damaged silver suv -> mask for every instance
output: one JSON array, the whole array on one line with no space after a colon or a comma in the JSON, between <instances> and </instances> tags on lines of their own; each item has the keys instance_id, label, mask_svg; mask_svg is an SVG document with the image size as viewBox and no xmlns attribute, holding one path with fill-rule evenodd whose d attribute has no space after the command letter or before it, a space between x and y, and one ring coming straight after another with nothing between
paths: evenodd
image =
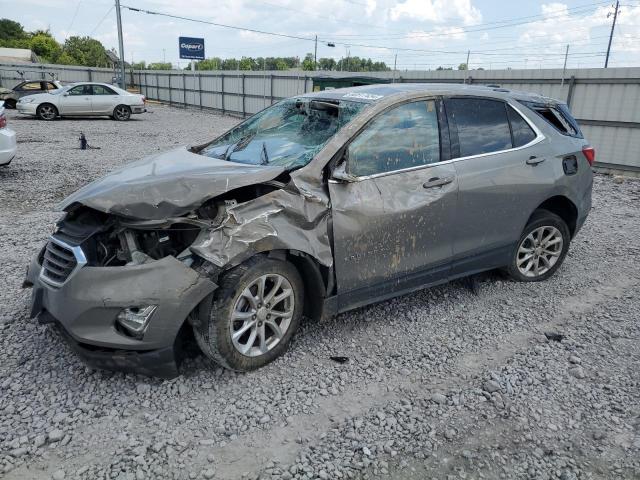
<instances>
[{"instance_id":1,"label":"damaged silver suv","mask_svg":"<svg viewBox=\"0 0 640 480\"><path fill-rule=\"evenodd\" d=\"M33 259L24 285L33 287L31 315L43 323L55 323L81 356L93 366L163 376L176 376L179 346L191 331L204 354L225 367L242 371L259 368L282 354L304 315L314 318L331 315L488 269L503 268L518 281L541 281L555 273L590 209L594 154L565 105L547 98L498 88L424 84L394 84L318 92L284 100L260 112L208 144L177 149L131 164L81 189L60 204L65 213L48 242Z\"/></svg>"}]
</instances>

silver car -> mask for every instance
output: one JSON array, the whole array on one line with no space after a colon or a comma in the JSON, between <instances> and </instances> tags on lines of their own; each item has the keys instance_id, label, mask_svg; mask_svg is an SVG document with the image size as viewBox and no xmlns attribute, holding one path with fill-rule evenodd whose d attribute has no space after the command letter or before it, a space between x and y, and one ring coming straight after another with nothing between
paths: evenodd
<instances>
[{"instance_id":1,"label":"silver car","mask_svg":"<svg viewBox=\"0 0 640 480\"><path fill-rule=\"evenodd\" d=\"M115 120L122 121L129 120L132 114L139 114L145 112L145 97L139 94L131 93L109 84L84 82L74 84L49 92L21 97L16 105L19 113L36 116L43 120L53 120L60 116L109 116Z\"/></svg>"},{"instance_id":2,"label":"silver car","mask_svg":"<svg viewBox=\"0 0 640 480\"><path fill-rule=\"evenodd\" d=\"M591 207L593 151L565 105L552 99L497 88L425 84L393 84L324 91L284 100L266 109L206 145L179 148L129 165L77 191L59 206L65 212L55 232L30 265L24 285L33 287L32 313L41 323L56 323L84 359L94 366L165 376L177 375L177 350L192 333L204 354L223 366L241 371L259 368L282 354L304 315L316 319L487 270L503 268L518 282L544 281L557 271Z\"/></svg>"},{"instance_id":3,"label":"silver car","mask_svg":"<svg viewBox=\"0 0 640 480\"><path fill-rule=\"evenodd\" d=\"M4 99L6 108L15 109L19 99L24 96L50 92L63 88L63 84L56 80L30 80L21 82L5 93L0 92L0 99Z\"/></svg>"}]
</instances>

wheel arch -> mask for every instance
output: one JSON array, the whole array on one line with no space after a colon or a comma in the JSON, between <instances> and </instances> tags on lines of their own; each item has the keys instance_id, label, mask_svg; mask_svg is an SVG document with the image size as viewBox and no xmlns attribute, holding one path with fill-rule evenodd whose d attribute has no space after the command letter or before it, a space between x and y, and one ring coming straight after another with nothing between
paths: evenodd
<instances>
[{"instance_id":1,"label":"wheel arch","mask_svg":"<svg viewBox=\"0 0 640 480\"><path fill-rule=\"evenodd\" d=\"M217 275L223 275L227 270L258 256L263 256L291 263L296 269L300 275L303 282L304 294L304 315L314 320L319 320L322 316L324 312L324 301L331 293L333 289L333 268L322 265L319 261L309 254L300 250L290 249L274 249L265 251L257 252L252 255L243 258L240 262L236 261L217 272Z\"/></svg>"},{"instance_id":2,"label":"wheel arch","mask_svg":"<svg viewBox=\"0 0 640 480\"><path fill-rule=\"evenodd\" d=\"M578 210L574 202L564 195L556 195L549 198L536 207L527 221L527 225L537 210L547 210L557 215L564 220L568 227L572 238L573 238L576 232L578 216Z\"/></svg>"}]
</instances>

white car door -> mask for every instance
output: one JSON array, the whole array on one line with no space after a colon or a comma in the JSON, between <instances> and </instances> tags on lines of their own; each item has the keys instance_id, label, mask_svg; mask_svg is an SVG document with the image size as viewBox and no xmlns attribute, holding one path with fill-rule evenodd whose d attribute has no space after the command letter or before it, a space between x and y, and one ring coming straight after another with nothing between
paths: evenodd
<instances>
[{"instance_id":1,"label":"white car door","mask_svg":"<svg viewBox=\"0 0 640 480\"><path fill-rule=\"evenodd\" d=\"M72 88L67 92L63 93L60 99L59 105L60 115L86 115L92 113L92 90L91 85L79 85Z\"/></svg>"},{"instance_id":2,"label":"white car door","mask_svg":"<svg viewBox=\"0 0 640 480\"><path fill-rule=\"evenodd\" d=\"M93 85L92 106L93 112L97 114L106 114L111 115L116 105L119 105L120 96L112 89L106 86L100 85Z\"/></svg>"}]
</instances>

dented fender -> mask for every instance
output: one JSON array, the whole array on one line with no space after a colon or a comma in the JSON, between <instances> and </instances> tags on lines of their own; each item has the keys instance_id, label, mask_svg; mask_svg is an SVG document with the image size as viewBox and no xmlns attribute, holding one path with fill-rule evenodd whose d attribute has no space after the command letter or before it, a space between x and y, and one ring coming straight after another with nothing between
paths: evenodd
<instances>
[{"instance_id":1,"label":"dented fender","mask_svg":"<svg viewBox=\"0 0 640 480\"><path fill-rule=\"evenodd\" d=\"M321 189L316 188L300 180L293 179L286 188L280 189L243 203L226 207L226 212L220 225L203 232L190 248L194 253L220 267L237 265L257 253L279 249L295 250L309 254L321 264L328 267L332 266L333 258L329 235L330 208L328 195Z\"/></svg>"}]
</instances>

